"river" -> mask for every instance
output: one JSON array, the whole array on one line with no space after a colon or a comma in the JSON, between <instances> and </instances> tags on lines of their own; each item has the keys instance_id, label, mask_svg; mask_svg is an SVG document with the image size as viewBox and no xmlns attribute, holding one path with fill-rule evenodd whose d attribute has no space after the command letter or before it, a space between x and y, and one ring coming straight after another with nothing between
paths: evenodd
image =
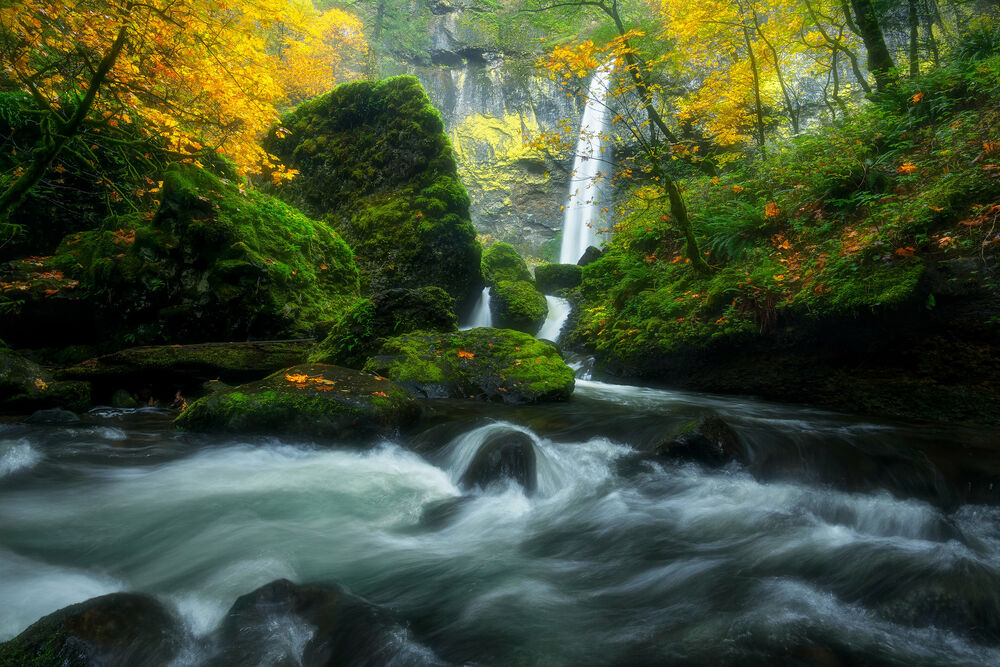
<instances>
[{"instance_id":1,"label":"river","mask_svg":"<svg viewBox=\"0 0 1000 667\"><path fill-rule=\"evenodd\" d=\"M95 410L82 428L0 426L0 640L10 639L44 614L98 595L124 589L152 593L183 618L191 643L176 664L206 664L212 656L202 645L237 597L275 579L338 584L392 610L402 622L386 662L400 664L798 664L796 660L826 664L1000 664L1000 513L987 480L999 466L993 448L996 432L870 421L791 405L580 380L573 400L565 404L518 407L445 401L427 403L429 416L420 430L362 451L292 439L210 437L174 432L165 410ZM538 460L538 489L530 495L511 482L467 494L457 484L479 442L504 429L529 434ZM720 415L739 434L747 458L717 469L638 456L680 425L706 414ZM293 664L310 629L275 625L261 664ZM426 522L424 512L465 495L447 521Z\"/></svg>"}]
</instances>

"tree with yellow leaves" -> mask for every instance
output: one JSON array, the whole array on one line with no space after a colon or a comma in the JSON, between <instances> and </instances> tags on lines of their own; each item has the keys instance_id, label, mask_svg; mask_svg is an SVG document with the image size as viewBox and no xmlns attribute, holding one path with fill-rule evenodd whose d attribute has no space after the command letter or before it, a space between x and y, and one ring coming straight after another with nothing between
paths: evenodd
<instances>
[{"instance_id":1,"label":"tree with yellow leaves","mask_svg":"<svg viewBox=\"0 0 1000 667\"><path fill-rule=\"evenodd\" d=\"M127 125L156 140L176 159L192 159L203 151L214 151L231 159L240 173L267 173L277 182L292 175L258 145L258 139L277 120L278 107L329 88L336 78L346 76L348 61L341 55L359 52L364 46L359 22L344 12L334 9L323 14L294 0L23 0L0 10L0 54L6 86L29 93L40 119L41 138L26 166L0 196L0 219L18 205L43 176L66 145L88 133Z\"/></svg>"}]
</instances>

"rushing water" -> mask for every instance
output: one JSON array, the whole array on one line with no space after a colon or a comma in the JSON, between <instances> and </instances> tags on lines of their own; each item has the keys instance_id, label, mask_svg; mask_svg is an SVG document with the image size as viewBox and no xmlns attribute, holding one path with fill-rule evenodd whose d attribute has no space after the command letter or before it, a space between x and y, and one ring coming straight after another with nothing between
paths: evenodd
<instances>
[{"instance_id":1,"label":"rushing water","mask_svg":"<svg viewBox=\"0 0 1000 667\"><path fill-rule=\"evenodd\" d=\"M490 306L490 287L488 286L483 288L480 296L470 316L468 322L461 326L459 330L466 330L476 328L492 326L492 316Z\"/></svg>"},{"instance_id":2,"label":"rushing water","mask_svg":"<svg viewBox=\"0 0 1000 667\"><path fill-rule=\"evenodd\" d=\"M537 338L548 340L556 342L560 335L563 327L570 313L570 305L568 300L564 298L546 295L546 299L548 308L548 313L545 321L536 335Z\"/></svg>"},{"instance_id":3,"label":"rushing water","mask_svg":"<svg viewBox=\"0 0 1000 667\"><path fill-rule=\"evenodd\" d=\"M597 226L601 221L601 206L607 206L604 184L601 174L608 171L604 163L605 153L603 139L607 125L607 109L606 105L613 69L610 65L598 69L591 80L576 149L567 202L565 206L560 263L576 264L587 248L597 244Z\"/></svg>"},{"instance_id":4,"label":"rushing water","mask_svg":"<svg viewBox=\"0 0 1000 667\"><path fill-rule=\"evenodd\" d=\"M210 438L171 432L168 414L152 410L98 412L84 428L0 427L0 640L12 637L45 613L103 593L133 589L158 595L183 618L194 644L214 629L237 597L281 576L301 582L340 583L397 613L409 631L394 649L401 664L791 664L800 659L828 664L998 664L1000 654L1000 508L969 503L966 483L948 485L945 463L996 464L995 433L869 422L801 407L579 380L574 400L562 405L510 407L453 401L430 402L423 430L363 451L288 439ZM739 433L748 461L718 469L635 457L683 423L709 413L722 417ZM537 458L538 490L529 496L513 483L467 494L457 483L482 441L505 430L528 434ZM431 525L420 519L428 509L467 495L450 521ZM274 628L274 641L301 648L310 629ZM208 657L192 649L180 662L200 665Z\"/></svg>"}]
</instances>

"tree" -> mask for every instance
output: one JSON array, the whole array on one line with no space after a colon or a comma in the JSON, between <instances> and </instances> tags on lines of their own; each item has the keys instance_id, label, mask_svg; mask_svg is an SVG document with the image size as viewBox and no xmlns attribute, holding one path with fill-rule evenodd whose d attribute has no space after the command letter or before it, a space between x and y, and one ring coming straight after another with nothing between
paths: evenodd
<instances>
[{"instance_id":1,"label":"tree","mask_svg":"<svg viewBox=\"0 0 1000 667\"><path fill-rule=\"evenodd\" d=\"M891 55L886 44L880 23L871 0L851 0L857 30L864 42L868 56L868 68L876 82L876 88L880 91L884 91L890 87L893 82L891 72L895 66Z\"/></svg>"},{"instance_id":2,"label":"tree","mask_svg":"<svg viewBox=\"0 0 1000 667\"><path fill-rule=\"evenodd\" d=\"M277 181L293 175L259 147L258 139L277 119L277 107L329 87L345 70L342 54L363 48L359 22L338 9L321 16L310 7L287 0L23 0L0 10L0 53L7 82L31 96L43 135L26 166L0 196L0 219L21 203L69 143L82 139L88 133L110 134L125 125L159 142L177 159L192 159L206 149L230 157L241 174L265 172Z\"/></svg>"}]
</instances>

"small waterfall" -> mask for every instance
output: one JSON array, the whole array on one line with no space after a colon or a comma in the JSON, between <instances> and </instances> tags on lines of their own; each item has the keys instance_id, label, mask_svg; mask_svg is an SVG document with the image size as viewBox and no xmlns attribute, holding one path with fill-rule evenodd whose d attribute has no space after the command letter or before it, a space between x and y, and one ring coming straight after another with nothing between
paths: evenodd
<instances>
[{"instance_id":1,"label":"small waterfall","mask_svg":"<svg viewBox=\"0 0 1000 667\"><path fill-rule=\"evenodd\" d=\"M482 327L492 327L492 317L490 309L490 286L483 289L480 297L467 323L459 328L465 330Z\"/></svg>"},{"instance_id":2,"label":"small waterfall","mask_svg":"<svg viewBox=\"0 0 1000 667\"><path fill-rule=\"evenodd\" d=\"M537 338L544 339L556 342L568 317L570 310L570 305L567 299L553 296L546 295L546 299L548 306L548 314L545 321L535 337Z\"/></svg>"},{"instance_id":3,"label":"small waterfall","mask_svg":"<svg viewBox=\"0 0 1000 667\"><path fill-rule=\"evenodd\" d=\"M607 125L606 102L614 67L609 64L598 69L591 80L585 109L583 114L570 183L568 200L564 210L563 236L560 257L560 263L576 264L588 246L598 244L595 226L601 222L600 209L606 194L601 177L604 154L602 137Z\"/></svg>"}]
</instances>

